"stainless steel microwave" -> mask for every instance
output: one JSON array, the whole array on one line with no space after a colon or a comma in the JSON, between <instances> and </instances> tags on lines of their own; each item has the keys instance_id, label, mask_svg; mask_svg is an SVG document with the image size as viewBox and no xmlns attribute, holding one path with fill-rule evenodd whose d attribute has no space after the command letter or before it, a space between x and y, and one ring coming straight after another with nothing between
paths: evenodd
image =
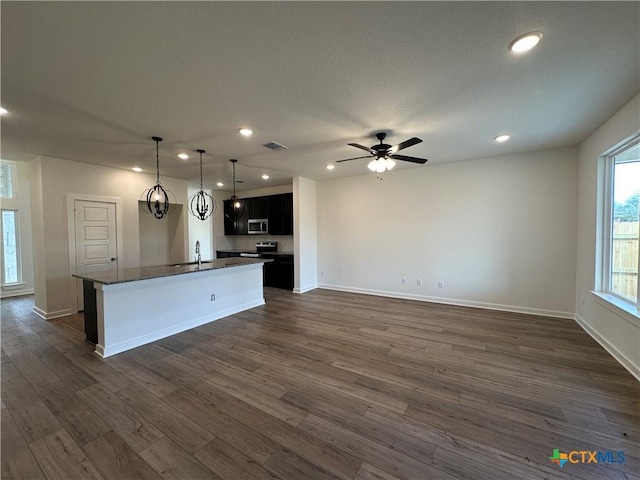
<instances>
[{"instance_id":1,"label":"stainless steel microwave","mask_svg":"<svg viewBox=\"0 0 640 480\"><path fill-rule=\"evenodd\" d=\"M268 225L268 219L248 219L248 234L269 234Z\"/></svg>"}]
</instances>

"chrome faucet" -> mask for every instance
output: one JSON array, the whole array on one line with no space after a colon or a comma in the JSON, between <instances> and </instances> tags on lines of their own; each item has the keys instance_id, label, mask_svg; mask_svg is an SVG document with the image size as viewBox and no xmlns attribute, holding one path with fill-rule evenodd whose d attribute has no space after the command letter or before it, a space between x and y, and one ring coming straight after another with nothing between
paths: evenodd
<instances>
[{"instance_id":1,"label":"chrome faucet","mask_svg":"<svg viewBox=\"0 0 640 480\"><path fill-rule=\"evenodd\" d=\"M196 252L196 259L198 263L198 268L202 267L201 266L201 261L200 246L200 242L198 241L196 241L195 254Z\"/></svg>"}]
</instances>

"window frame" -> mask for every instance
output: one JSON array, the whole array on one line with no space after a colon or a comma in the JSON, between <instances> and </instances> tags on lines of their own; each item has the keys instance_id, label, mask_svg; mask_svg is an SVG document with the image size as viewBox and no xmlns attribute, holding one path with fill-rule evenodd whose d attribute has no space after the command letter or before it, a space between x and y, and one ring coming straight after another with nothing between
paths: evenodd
<instances>
[{"instance_id":1,"label":"window frame","mask_svg":"<svg viewBox=\"0 0 640 480\"><path fill-rule=\"evenodd\" d=\"M16 269L17 269L16 276L17 278L15 282L7 282L6 280L4 246L4 222L0 220L0 233L2 236L2 255L0 255L0 267L2 270L0 280L2 287L8 287L20 285L22 284L22 266L20 236L20 219L19 210L15 208L1 208L0 213L3 217L4 212L14 212L14 218L15 244L17 264Z\"/></svg>"},{"instance_id":2,"label":"window frame","mask_svg":"<svg viewBox=\"0 0 640 480\"><path fill-rule=\"evenodd\" d=\"M623 296L612 290L612 275L613 241L614 197L615 185L614 179L615 157L628 150L640 144L640 131L602 156L604 163L602 209L601 239L601 265L595 293L599 298L640 319L640 280L638 283L635 302L631 299ZM640 277L640 255L638 261L638 269Z\"/></svg>"},{"instance_id":3,"label":"window frame","mask_svg":"<svg viewBox=\"0 0 640 480\"><path fill-rule=\"evenodd\" d=\"M7 160L0 159L0 169L6 166L9 167L10 173L10 178L11 190L11 196L6 196L2 194L2 188L0 188L0 198L5 201L8 200L17 200L17 169L16 162Z\"/></svg>"}]
</instances>

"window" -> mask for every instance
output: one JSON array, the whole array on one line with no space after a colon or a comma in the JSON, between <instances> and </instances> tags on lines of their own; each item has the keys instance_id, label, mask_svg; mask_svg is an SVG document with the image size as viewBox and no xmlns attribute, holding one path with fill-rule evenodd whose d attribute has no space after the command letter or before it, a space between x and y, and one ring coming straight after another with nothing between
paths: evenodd
<instances>
[{"instance_id":1,"label":"window","mask_svg":"<svg viewBox=\"0 0 640 480\"><path fill-rule=\"evenodd\" d=\"M18 212L15 210L2 210L2 236L3 240L2 247L2 285L8 285L20 283L21 277L19 252L18 225Z\"/></svg>"},{"instance_id":2,"label":"window","mask_svg":"<svg viewBox=\"0 0 640 480\"><path fill-rule=\"evenodd\" d=\"M640 216L639 212L640 194L640 139L636 138L606 157L604 229L604 244L602 289L603 293L611 295L635 308L637 313L639 296L638 275L640 268L639 246L640 242Z\"/></svg>"},{"instance_id":3,"label":"window","mask_svg":"<svg viewBox=\"0 0 640 480\"><path fill-rule=\"evenodd\" d=\"M2 160L0 163L0 198L12 199L15 198L15 163L13 162Z\"/></svg>"}]
</instances>

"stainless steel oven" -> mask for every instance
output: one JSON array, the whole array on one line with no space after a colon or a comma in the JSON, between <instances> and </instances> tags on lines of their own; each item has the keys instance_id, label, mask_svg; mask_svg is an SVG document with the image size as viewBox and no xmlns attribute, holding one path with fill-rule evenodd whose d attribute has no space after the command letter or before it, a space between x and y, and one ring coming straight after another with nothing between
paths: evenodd
<instances>
[{"instance_id":1,"label":"stainless steel oven","mask_svg":"<svg viewBox=\"0 0 640 480\"><path fill-rule=\"evenodd\" d=\"M272 253L277 251L277 242L262 241L255 244L257 250L253 251L240 252L240 257L258 258L262 258L262 253L272 252Z\"/></svg>"}]
</instances>

